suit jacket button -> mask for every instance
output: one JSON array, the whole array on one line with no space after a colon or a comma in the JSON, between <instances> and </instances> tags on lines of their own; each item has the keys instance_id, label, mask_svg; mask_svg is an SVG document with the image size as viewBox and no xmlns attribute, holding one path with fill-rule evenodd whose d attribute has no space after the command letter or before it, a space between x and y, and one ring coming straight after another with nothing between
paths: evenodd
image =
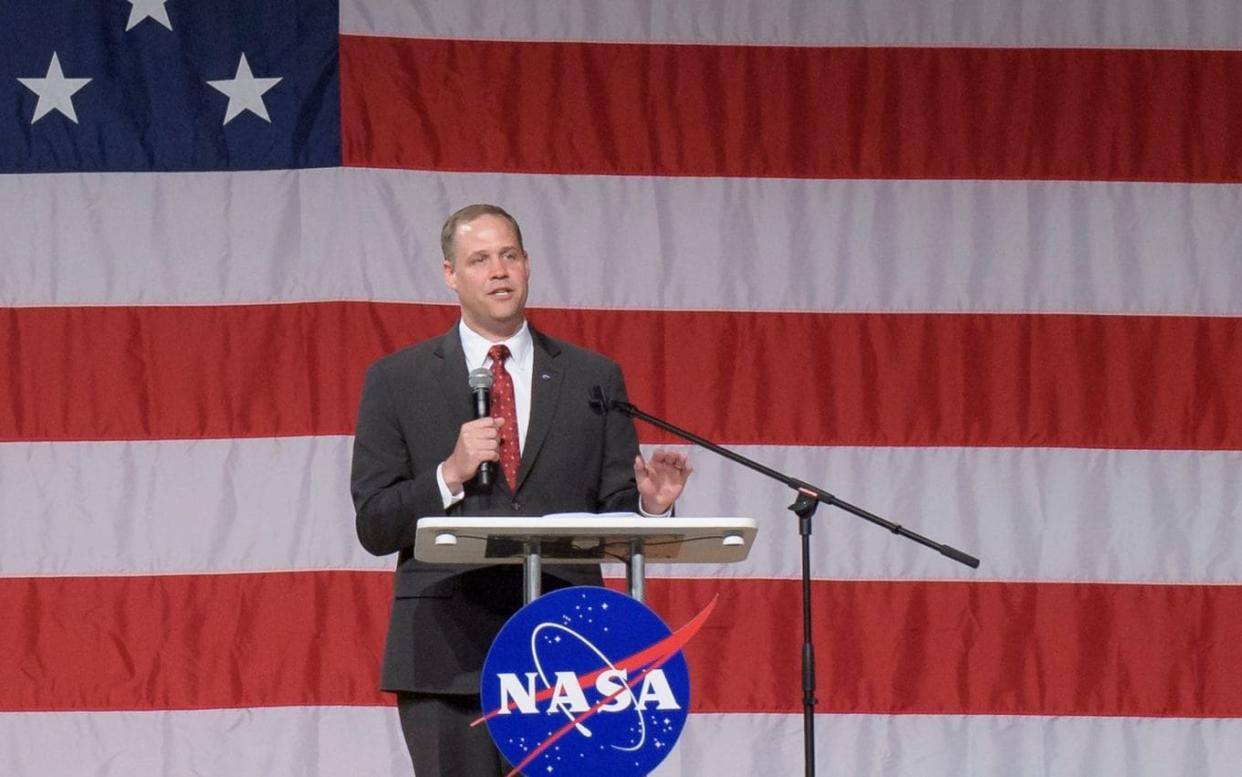
<instances>
[{"instance_id":1,"label":"suit jacket button","mask_svg":"<svg viewBox=\"0 0 1242 777\"><path fill-rule=\"evenodd\" d=\"M520 510L521 506L519 502L516 500L514 500L511 505L512 509L516 511Z\"/></svg>"}]
</instances>

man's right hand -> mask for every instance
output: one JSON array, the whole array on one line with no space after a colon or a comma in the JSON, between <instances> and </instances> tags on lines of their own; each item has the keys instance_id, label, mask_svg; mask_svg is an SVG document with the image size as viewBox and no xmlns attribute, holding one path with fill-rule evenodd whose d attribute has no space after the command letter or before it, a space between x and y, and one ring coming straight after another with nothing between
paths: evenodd
<instances>
[{"instance_id":1,"label":"man's right hand","mask_svg":"<svg viewBox=\"0 0 1242 777\"><path fill-rule=\"evenodd\" d=\"M443 465L442 473L446 484L453 495L461 492L464 482L474 477L482 461L499 461L500 428L504 422L503 418L484 417L470 421L462 425L454 449Z\"/></svg>"}]
</instances>

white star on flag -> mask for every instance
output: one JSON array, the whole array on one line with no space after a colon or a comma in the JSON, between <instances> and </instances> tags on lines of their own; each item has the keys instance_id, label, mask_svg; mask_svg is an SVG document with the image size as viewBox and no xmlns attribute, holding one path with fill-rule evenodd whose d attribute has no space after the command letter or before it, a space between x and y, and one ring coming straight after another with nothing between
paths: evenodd
<instances>
[{"instance_id":1,"label":"white star on flag","mask_svg":"<svg viewBox=\"0 0 1242 777\"><path fill-rule=\"evenodd\" d=\"M242 53L235 76L231 79L206 81L209 85L228 96L229 100L223 124L227 124L243 111L248 110L271 124L262 95L281 81L282 77L266 78L257 78L253 75L244 53Z\"/></svg>"},{"instance_id":2,"label":"white star on flag","mask_svg":"<svg viewBox=\"0 0 1242 777\"><path fill-rule=\"evenodd\" d=\"M131 30L142 21L148 18L153 19L169 30L173 29L165 6L166 0L127 0L132 6L125 31Z\"/></svg>"},{"instance_id":3,"label":"white star on flag","mask_svg":"<svg viewBox=\"0 0 1242 777\"><path fill-rule=\"evenodd\" d=\"M78 123L72 100L73 95L93 79L87 78L65 78L60 64L57 52L53 52L46 76L42 78L17 78L19 82L38 95L38 101L31 121L32 125L52 110L59 111L73 122Z\"/></svg>"}]
</instances>

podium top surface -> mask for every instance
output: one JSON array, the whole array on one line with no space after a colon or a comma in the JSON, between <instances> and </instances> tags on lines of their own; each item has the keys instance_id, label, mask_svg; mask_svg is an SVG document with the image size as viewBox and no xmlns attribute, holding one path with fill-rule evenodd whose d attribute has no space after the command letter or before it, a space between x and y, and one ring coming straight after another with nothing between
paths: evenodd
<instances>
[{"instance_id":1,"label":"podium top surface","mask_svg":"<svg viewBox=\"0 0 1242 777\"><path fill-rule=\"evenodd\" d=\"M647 563L729 563L745 560L758 528L753 517L648 517L630 513L569 513L534 517L456 517L424 518L418 522L414 555L418 560L431 563L500 564L522 564L528 542L537 539L543 563L562 564L592 564L627 560L632 538L641 538Z\"/></svg>"}]
</instances>

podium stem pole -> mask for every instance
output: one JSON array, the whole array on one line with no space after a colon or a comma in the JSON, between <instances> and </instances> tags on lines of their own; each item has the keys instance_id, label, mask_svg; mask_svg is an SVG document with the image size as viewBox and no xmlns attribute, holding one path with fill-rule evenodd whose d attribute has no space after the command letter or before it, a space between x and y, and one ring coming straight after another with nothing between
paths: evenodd
<instances>
[{"instance_id":1,"label":"podium stem pole","mask_svg":"<svg viewBox=\"0 0 1242 777\"><path fill-rule=\"evenodd\" d=\"M627 581L631 597L640 602L645 602L645 549L643 537L635 537L630 539L630 547L629 558L626 565L627 575Z\"/></svg>"},{"instance_id":2,"label":"podium stem pole","mask_svg":"<svg viewBox=\"0 0 1242 777\"><path fill-rule=\"evenodd\" d=\"M524 577L523 594L524 604L528 604L541 595L541 542L537 538L524 543Z\"/></svg>"}]
</instances>

